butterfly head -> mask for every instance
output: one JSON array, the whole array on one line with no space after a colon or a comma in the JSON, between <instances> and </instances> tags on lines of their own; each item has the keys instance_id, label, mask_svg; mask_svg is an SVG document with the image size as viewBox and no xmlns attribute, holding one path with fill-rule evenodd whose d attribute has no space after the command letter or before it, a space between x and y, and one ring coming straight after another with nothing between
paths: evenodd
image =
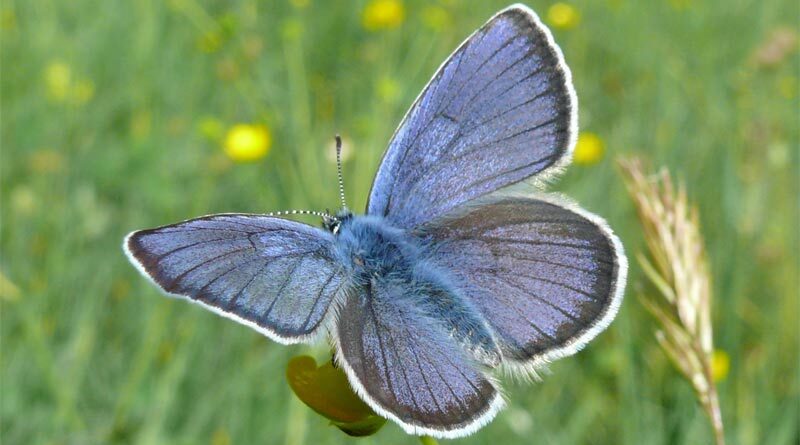
<instances>
[{"instance_id":1,"label":"butterfly head","mask_svg":"<svg viewBox=\"0 0 800 445\"><path fill-rule=\"evenodd\" d=\"M335 215L332 215L326 211L326 213L322 215L323 222L322 223L324 228L335 235L338 234L342 225L352 219L353 215L346 207L337 212Z\"/></svg>"}]
</instances>

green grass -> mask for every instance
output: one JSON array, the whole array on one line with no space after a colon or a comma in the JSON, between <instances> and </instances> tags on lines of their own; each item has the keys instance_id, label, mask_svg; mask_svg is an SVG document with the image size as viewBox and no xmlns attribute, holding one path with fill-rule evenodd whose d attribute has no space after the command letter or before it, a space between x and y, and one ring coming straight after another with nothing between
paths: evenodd
<instances>
[{"instance_id":1,"label":"green grass","mask_svg":"<svg viewBox=\"0 0 800 445\"><path fill-rule=\"evenodd\" d=\"M260 212L296 208L337 208L336 168L324 155L339 131L355 152L344 168L350 206L361 209L385 144L405 110L439 64L461 40L504 4L496 1L470 4L442 1L451 21L437 30L423 25L425 1L407 1L405 23L395 31L367 32L361 25L362 2L316 2L302 10L286 2L242 0L196 3L192 0L106 2L102 1L9 0L2 3L2 128L0 270L17 288L2 291L0 437L5 444L136 444L354 443L293 397L282 375L288 358L310 348L280 346L248 329L183 302L165 299L128 264L119 245L125 232L215 212ZM714 277L716 345L731 357L731 372L719 385L728 441L734 444L791 444L799 441L798 241L798 58L796 50L774 67L756 65L752 55L778 27L796 28L800 11L792 0L574 1L583 18L578 27L554 32L572 69L579 96L582 128L601 135L608 149L602 162L591 166L572 166L554 188L608 219L632 254L644 248L633 209L613 163L617 155L636 154L671 168L686 184L700 211ZM653 338L654 324L634 295L647 288L634 261L626 300L613 326L577 356L557 362L541 384L507 384L510 407L466 443L621 444L709 444L711 432L688 384L672 369ZM198 129L210 116L227 126L239 122L266 122L274 138L269 156L254 164L226 163L219 142L204 137ZM69 66L74 81L91 80L95 92L87 102L50 98L44 74L56 60ZM392 424L362 444L415 443ZM537 0L529 5L544 15L551 3Z\"/></svg>"}]
</instances>

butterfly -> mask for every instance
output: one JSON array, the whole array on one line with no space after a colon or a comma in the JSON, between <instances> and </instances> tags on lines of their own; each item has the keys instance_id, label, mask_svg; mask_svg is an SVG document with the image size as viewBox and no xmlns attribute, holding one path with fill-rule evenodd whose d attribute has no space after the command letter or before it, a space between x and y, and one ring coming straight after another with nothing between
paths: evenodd
<instances>
[{"instance_id":1,"label":"butterfly","mask_svg":"<svg viewBox=\"0 0 800 445\"><path fill-rule=\"evenodd\" d=\"M338 160L342 210L335 214L308 212L323 218L319 228L285 218L283 214L216 214L127 235L123 247L132 263L168 295L184 298L253 329L282 344L309 343L327 335L332 341L336 360L358 395L379 414L396 422L408 433L448 438L464 436L487 424L505 404L496 375L503 371L529 376L550 361L575 353L610 324L622 300L627 264L622 245L605 221L561 197L542 193L508 193L509 187L525 180L540 184L552 178L570 162L577 132L577 101L568 67L552 36L533 11L519 4L500 11L462 43L438 70L403 119L386 150L373 183L364 215L355 215L346 208Z\"/></svg>"}]
</instances>

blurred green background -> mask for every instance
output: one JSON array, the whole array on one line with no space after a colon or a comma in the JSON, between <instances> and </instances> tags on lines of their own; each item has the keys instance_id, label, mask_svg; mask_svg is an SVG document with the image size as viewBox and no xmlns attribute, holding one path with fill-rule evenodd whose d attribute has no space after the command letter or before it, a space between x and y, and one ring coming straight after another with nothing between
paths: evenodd
<instances>
[{"instance_id":1,"label":"blurred green background","mask_svg":"<svg viewBox=\"0 0 800 445\"><path fill-rule=\"evenodd\" d=\"M124 233L213 212L263 212L290 208L337 209L336 173L331 154L333 135L340 131L347 146L345 177L350 206L362 209L382 152L397 123L433 72L458 43L506 3L500 2L410 1L376 2L143 0L139 1L5 0L0 8L2 32L2 162L0 170L2 324L0 438L4 444L154 444L355 443L300 403L282 377L289 358L302 352L324 357L325 349L279 346L251 330L183 302L165 299L127 263L120 247ZM716 347L720 358L719 385L728 441L735 444L798 444L800 389L798 329L798 195L798 3L791 0L622 0L553 2L536 0L529 3L551 26L573 72L579 99L584 156L553 186L609 220L631 254L632 271L625 303L612 327L576 356L557 362L541 384L506 383L509 405L489 426L459 443L628 444L699 444L713 439L689 385L674 371L653 338L654 322L635 297L647 288L632 255L644 248L635 213L614 164L618 155L639 154L656 166L666 165L685 182L699 208L714 278ZM391 424L362 444L417 442Z\"/></svg>"}]
</instances>

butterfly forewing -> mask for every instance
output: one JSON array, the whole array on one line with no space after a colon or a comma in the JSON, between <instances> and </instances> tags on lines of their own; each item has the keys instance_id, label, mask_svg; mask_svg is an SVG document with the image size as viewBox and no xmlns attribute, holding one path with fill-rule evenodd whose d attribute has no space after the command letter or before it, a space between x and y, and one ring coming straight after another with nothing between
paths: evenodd
<instances>
[{"instance_id":1,"label":"butterfly forewing","mask_svg":"<svg viewBox=\"0 0 800 445\"><path fill-rule=\"evenodd\" d=\"M375 179L368 203L367 213L386 217L397 226L411 228L436 215L441 215L469 200L535 175L543 178L569 161L577 122L577 106L569 71L549 32L528 8L517 6L500 12L461 45L442 66L411 108L391 140Z\"/></svg>"},{"instance_id":2,"label":"butterfly forewing","mask_svg":"<svg viewBox=\"0 0 800 445\"><path fill-rule=\"evenodd\" d=\"M300 223L267 216L229 214L208 216L154 229L134 232L126 238L124 247L134 264L168 294L187 298L225 316L250 326L280 342L291 343L304 341L318 328L328 312L332 300L344 284L342 266L335 260L333 252L333 236L329 233Z\"/></svg>"},{"instance_id":3,"label":"butterfly forewing","mask_svg":"<svg viewBox=\"0 0 800 445\"><path fill-rule=\"evenodd\" d=\"M471 206L421 227L417 233L432 242L431 254L434 262L451 271L465 296L477 306L493 329L507 364L532 369L550 360L574 353L606 327L614 316L621 301L627 265L620 242L601 219L572 205L551 197L542 196L538 198L498 198Z\"/></svg>"}]
</instances>

